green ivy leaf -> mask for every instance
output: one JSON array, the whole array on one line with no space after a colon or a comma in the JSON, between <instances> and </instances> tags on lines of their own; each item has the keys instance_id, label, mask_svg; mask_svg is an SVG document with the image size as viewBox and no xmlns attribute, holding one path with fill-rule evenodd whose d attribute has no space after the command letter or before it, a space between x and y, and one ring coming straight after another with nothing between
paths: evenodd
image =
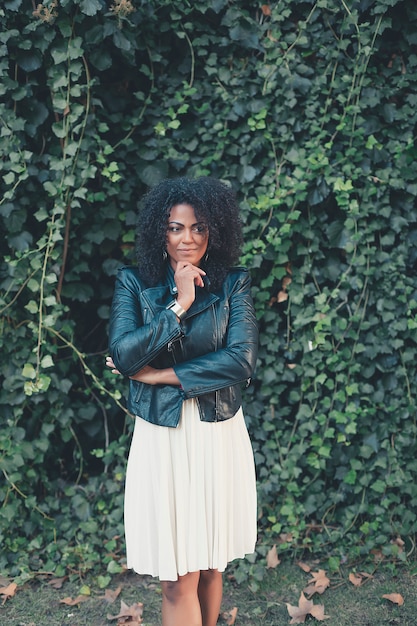
<instances>
[{"instance_id":1,"label":"green ivy leaf","mask_svg":"<svg viewBox=\"0 0 417 626\"><path fill-rule=\"evenodd\" d=\"M40 364L43 369L49 368L54 366L54 362L51 356L52 355L46 355L41 359L41 363Z\"/></svg>"},{"instance_id":2,"label":"green ivy leaf","mask_svg":"<svg viewBox=\"0 0 417 626\"><path fill-rule=\"evenodd\" d=\"M102 6L99 0L81 0L80 2L80 6L82 13L89 16L93 16L95 15L101 10Z\"/></svg>"},{"instance_id":3,"label":"green ivy leaf","mask_svg":"<svg viewBox=\"0 0 417 626\"><path fill-rule=\"evenodd\" d=\"M31 363L26 363L23 368L22 372L22 376L26 378L35 379L36 377L36 371L34 367Z\"/></svg>"}]
</instances>

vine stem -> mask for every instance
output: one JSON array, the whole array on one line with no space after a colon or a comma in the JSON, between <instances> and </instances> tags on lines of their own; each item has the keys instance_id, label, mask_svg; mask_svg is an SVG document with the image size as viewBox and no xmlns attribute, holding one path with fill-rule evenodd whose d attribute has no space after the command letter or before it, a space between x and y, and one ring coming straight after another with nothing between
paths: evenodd
<instances>
[{"instance_id":1,"label":"vine stem","mask_svg":"<svg viewBox=\"0 0 417 626\"><path fill-rule=\"evenodd\" d=\"M98 389L105 394L111 397L115 402L120 409L125 413L130 416L131 416L130 412L124 407L116 397L116 395L108 390L101 382L98 377L91 369L87 364L85 360L85 355L79 351L73 343L65 338L62 334L58 331L51 327L45 327L45 330L51 333L57 337L64 345L72 350L76 355L83 367L84 371L93 381Z\"/></svg>"},{"instance_id":2,"label":"vine stem","mask_svg":"<svg viewBox=\"0 0 417 626\"><path fill-rule=\"evenodd\" d=\"M5 477L11 488L11 491L14 491L21 497L25 500L27 500L28 496L22 492L22 491L10 478L8 474L3 467L2 472ZM35 510L39 513L46 519L50 521L54 521L54 519L49 516L36 505L34 505L33 508ZM7 501L7 495L3 503L3 507L6 505Z\"/></svg>"},{"instance_id":3,"label":"vine stem","mask_svg":"<svg viewBox=\"0 0 417 626\"><path fill-rule=\"evenodd\" d=\"M37 270L35 270L26 278L12 299L1 309L0 310L0 315L1 315L9 308L14 304L20 295L24 290L31 279L36 274ZM7 296L10 290L10 286L5 295Z\"/></svg>"},{"instance_id":4,"label":"vine stem","mask_svg":"<svg viewBox=\"0 0 417 626\"><path fill-rule=\"evenodd\" d=\"M70 187L68 187L65 200L66 210L66 216L63 249L61 268L56 293L57 302L60 302L62 289L66 266L69 242L69 237L71 222L71 208ZM82 142L85 132L88 116L90 109L91 98L90 87L91 78L87 62L83 54L82 58L86 75L86 97L85 112L77 147L74 157L72 161L71 174L74 173L77 164ZM70 87L70 74L68 69L67 80L68 80L67 99L67 105L69 109ZM63 146L63 157L65 160L66 141ZM68 131L66 137L68 137Z\"/></svg>"},{"instance_id":5,"label":"vine stem","mask_svg":"<svg viewBox=\"0 0 417 626\"><path fill-rule=\"evenodd\" d=\"M192 43L188 35L184 29L182 31L188 43L190 49L191 55L191 68L190 75L189 88L191 88L194 82L195 64L195 57L193 48Z\"/></svg>"},{"instance_id":6,"label":"vine stem","mask_svg":"<svg viewBox=\"0 0 417 626\"><path fill-rule=\"evenodd\" d=\"M53 239L53 235L55 223L55 217L53 215L50 228L43 262L41 278L40 282L39 299L38 334L36 352L36 376L39 376L41 358L41 354L43 331L43 317L44 295L44 289L46 278L46 274L49 257L54 246Z\"/></svg>"},{"instance_id":7,"label":"vine stem","mask_svg":"<svg viewBox=\"0 0 417 626\"><path fill-rule=\"evenodd\" d=\"M80 443L79 439L72 426L70 425L69 424L69 429L73 437L77 447L80 454L80 460L78 474L74 484L78 485L81 479L82 475L84 462L83 458L82 447Z\"/></svg>"}]
</instances>

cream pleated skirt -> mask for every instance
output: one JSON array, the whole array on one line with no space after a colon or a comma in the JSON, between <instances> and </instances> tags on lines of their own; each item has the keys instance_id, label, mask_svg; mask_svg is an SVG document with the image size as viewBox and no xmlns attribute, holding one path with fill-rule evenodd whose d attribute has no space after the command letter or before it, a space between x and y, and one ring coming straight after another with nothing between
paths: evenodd
<instances>
[{"instance_id":1,"label":"cream pleated skirt","mask_svg":"<svg viewBox=\"0 0 417 626\"><path fill-rule=\"evenodd\" d=\"M125 529L128 567L141 574L148 574L164 580L177 580L178 575L200 570L213 569L224 571L229 561L253 552L255 548L257 508L255 471L252 449L241 408L230 420L213 423L201 422L195 399L184 401L179 427L175 428L157 426L137 417L128 460L125 493Z\"/></svg>"}]
</instances>

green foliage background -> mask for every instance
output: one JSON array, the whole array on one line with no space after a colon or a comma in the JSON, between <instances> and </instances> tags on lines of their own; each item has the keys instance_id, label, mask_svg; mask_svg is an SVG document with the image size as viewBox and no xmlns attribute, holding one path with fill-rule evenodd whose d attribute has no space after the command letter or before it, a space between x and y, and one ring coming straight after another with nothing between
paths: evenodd
<instances>
[{"instance_id":1,"label":"green foliage background","mask_svg":"<svg viewBox=\"0 0 417 626\"><path fill-rule=\"evenodd\" d=\"M40 571L81 574L96 567L104 586L123 561L122 503L124 467L132 421L124 410L124 384L105 370L108 313L117 266L134 261L134 232L138 200L148 186L167 176L208 174L230 181L242 204L246 243L242 262L252 269L255 301L261 332L258 376L246 394L245 410L255 451L259 483L259 558L275 543L295 556L305 550L326 554L335 568L346 559L369 555L373 550L402 558L413 551L417 508L416 414L417 320L417 179L415 138L417 115L417 8L405 0L336 0L259 2L140 0L61 0L32 6L22 0L5 0L0 11L0 179L1 293L0 490L0 569L24 577ZM260 558L249 567L260 577L265 565ZM248 564L237 570L237 577L247 575Z\"/></svg>"}]
</instances>

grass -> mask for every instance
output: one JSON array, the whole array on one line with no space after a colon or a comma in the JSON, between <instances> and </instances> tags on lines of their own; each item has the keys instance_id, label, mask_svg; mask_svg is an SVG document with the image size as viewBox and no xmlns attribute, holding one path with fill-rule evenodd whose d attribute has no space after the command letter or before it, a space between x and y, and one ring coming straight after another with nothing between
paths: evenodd
<instances>
[{"instance_id":1,"label":"grass","mask_svg":"<svg viewBox=\"0 0 417 626\"><path fill-rule=\"evenodd\" d=\"M15 595L0 606L0 624L10 626L117 626L117 620L109 621L106 616L119 614L121 599L128 605L138 602L144 603L143 626L159 626L161 601L159 585L155 580L129 573L113 577L110 589L123 588L114 603L110 604L103 598L105 592L94 585L94 581L82 581L84 585L90 583L91 593L87 600L76 606L68 606L59 602L65 597L78 597L82 584L75 582L66 582L60 590L55 589L45 580L29 583L18 589ZM331 585L322 595L314 594L311 599L316 604L324 604L325 614L331 616L323 622L329 626L417 626L417 579L405 566L392 573L382 567L360 587L356 587L348 581L348 571L330 577ZM293 563L282 563L275 569L267 570L259 588L255 592L248 584L237 585L226 576L222 612L223 616L219 618L219 626L227 624L226 616L234 607L238 609L235 626L287 626L291 620L286 607L286 602L297 606L300 593L312 578ZM382 597L386 593L401 593L405 604L399 606ZM311 625L320 623L309 615L304 622ZM0 588L6 581L0 580ZM320 567L315 564L314 571Z\"/></svg>"}]
</instances>

